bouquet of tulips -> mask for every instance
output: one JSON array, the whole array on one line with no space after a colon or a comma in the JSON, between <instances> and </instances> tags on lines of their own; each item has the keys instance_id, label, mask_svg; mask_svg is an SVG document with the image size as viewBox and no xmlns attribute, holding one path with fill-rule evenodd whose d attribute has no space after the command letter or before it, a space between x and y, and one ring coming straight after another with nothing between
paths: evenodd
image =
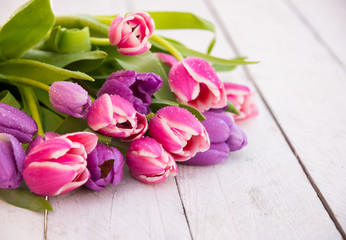
<instances>
[{"instance_id":1,"label":"bouquet of tulips","mask_svg":"<svg viewBox=\"0 0 346 240\"><path fill-rule=\"evenodd\" d=\"M230 60L210 56L215 41L213 37L206 54L188 48L177 41L154 34L155 29L172 29L193 28L214 32L213 23L190 13L170 12L139 12L114 16L54 16L51 10L49 0L31 0L24 5L1 27L0 35L0 198L13 205L34 210L51 210L49 203L43 196L54 196L66 193L83 186L99 192L109 184L116 185L121 181L125 162L133 178L145 183L156 183L177 174L177 163L189 165L209 165L218 163L228 158L228 153L243 148L247 143L246 134L236 125L237 121L257 115L257 110L252 100L253 92L246 86L228 82L224 84L218 77L216 71L231 71L238 65L251 63L240 57Z\"/></svg>"}]
</instances>

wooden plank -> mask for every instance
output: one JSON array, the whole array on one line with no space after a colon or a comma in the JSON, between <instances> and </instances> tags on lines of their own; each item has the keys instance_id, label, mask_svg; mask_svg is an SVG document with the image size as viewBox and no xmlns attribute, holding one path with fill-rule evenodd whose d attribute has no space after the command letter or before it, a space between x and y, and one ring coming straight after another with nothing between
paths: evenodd
<instances>
[{"instance_id":1,"label":"wooden plank","mask_svg":"<svg viewBox=\"0 0 346 240\"><path fill-rule=\"evenodd\" d=\"M241 54L250 54L260 60L261 64L248 68L251 75L258 85L281 126L291 142L293 147L319 189L326 201L332 210L331 215L336 218L342 227L346 229L346 175L345 160L346 152L345 107L346 75L342 67L335 62L333 58L320 42L283 1L268 0L259 2L251 0L228 2L226 6L224 1L215 0L213 5L217 8L216 15L220 16L238 49Z\"/></svg>"},{"instance_id":2,"label":"wooden plank","mask_svg":"<svg viewBox=\"0 0 346 240\"><path fill-rule=\"evenodd\" d=\"M126 168L122 183L116 187L110 186L105 190L101 192L93 192L85 189L81 189L66 195L51 198L51 202L54 208L54 212L48 214L48 239L152 239L189 239L190 235L178 191L176 184L175 179L171 178L162 183L154 185L143 184L130 177ZM68 9L68 13L65 12L66 6L70 1L57 2L54 6L54 12L57 14L71 14L83 12L85 14L104 14L113 15L126 11L125 1L81 1L73 1L73 6ZM88 8L79 8L80 5L89 6Z\"/></svg>"},{"instance_id":3,"label":"wooden plank","mask_svg":"<svg viewBox=\"0 0 346 240\"><path fill-rule=\"evenodd\" d=\"M242 122L240 125L248 135L249 145L241 151L232 155L228 161L214 166L205 167L179 166L178 181L192 234L193 239L340 239L341 237L302 170L298 162L271 116L261 101L257 98L261 114L256 119ZM143 2L137 1L132 4L138 10L191 11L213 21L210 13L204 4L198 1L175 1L165 5L158 5L155 0ZM199 50L204 50L203 40L207 43L208 39L202 38L195 34L177 31L176 36L180 38L186 34L190 36L183 39L185 44ZM234 56L227 44L225 38L219 34L214 54L223 57L230 57ZM243 71L240 69L232 73L220 74L221 78L225 80L238 80L249 84ZM220 1L218 7L229 13L233 12L232 2ZM243 24L245 18L239 16L232 21L245 33L250 34ZM266 35L258 34L251 40L256 42L265 39ZM249 50L243 54L262 60L256 53ZM256 66L249 66L250 70ZM257 68L264 67L259 64Z\"/></svg>"},{"instance_id":4,"label":"wooden plank","mask_svg":"<svg viewBox=\"0 0 346 240\"><path fill-rule=\"evenodd\" d=\"M346 41L346 2L342 0L320 0L316 1L312 0L287 0L287 3L292 6L292 10L296 13L298 17L302 16L302 21L306 21L305 22L306 27L313 31L316 35L317 38L320 38L322 43L325 43L330 50L332 55L334 55L335 59L342 64L345 69L346 67L346 49L345 45Z\"/></svg>"}]
</instances>

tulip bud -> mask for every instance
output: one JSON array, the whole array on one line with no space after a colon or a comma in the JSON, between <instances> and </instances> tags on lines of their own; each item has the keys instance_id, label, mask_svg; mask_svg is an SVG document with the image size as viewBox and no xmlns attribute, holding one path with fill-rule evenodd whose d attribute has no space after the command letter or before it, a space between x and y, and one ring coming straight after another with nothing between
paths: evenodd
<instances>
[{"instance_id":1,"label":"tulip bud","mask_svg":"<svg viewBox=\"0 0 346 240\"><path fill-rule=\"evenodd\" d=\"M204 59L195 57L188 57L179 62L172 67L169 74L169 83L172 91L181 103L189 105L197 109L202 112L209 110L211 108L221 108L225 107L227 103L225 90L223 84L218 77L213 67Z\"/></svg>"},{"instance_id":2,"label":"tulip bud","mask_svg":"<svg viewBox=\"0 0 346 240\"><path fill-rule=\"evenodd\" d=\"M15 137L9 134L4 133L0 133L0 188L9 189L14 189L19 187L22 181L22 173L24 164L25 154L23 147Z\"/></svg>"},{"instance_id":3,"label":"tulip bud","mask_svg":"<svg viewBox=\"0 0 346 240\"><path fill-rule=\"evenodd\" d=\"M27 143L31 141L34 135L37 131L37 124L30 116L14 107L6 104L0 103L0 133L7 133L12 135L18 139L21 143Z\"/></svg>"},{"instance_id":4,"label":"tulip bud","mask_svg":"<svg viewBox=\"0 0 346 240\"><path fill-rule=\"evenodd\" d=\"M235 120L240 120L249 118L254 117L258 115L258 109L254 101L254 92L253 92L246 86L238 84L232 83L224 83L225 88L226 92L227 98L235 107L235 108L239 111L240 115L234 115Z\"/></svg>"},{"instance_id":5,"label":"tulip bud","mask_svg":"<svg viewBox=\"0 0 346 240\"><path fill-rule=\"evenodd\" d=\"M130 174L138 180L147 183L155 183L160 182L167 178L170 175L175 176L177 172L177 167L175 162L172 156L162 148L164 147L154 139L147 137L145 137L134 141L130 144L129 150L126 156L127 164L130 170Z\"/></svg>"},{"instance_id":6,"label":"tulip bud","mask_svg":"<svg viewBox=\"0 0 346 240\"><path fill-rule=\"evenodd\" d=\"M122 13L115 17L109 28L109 39L111 44L118 46L118 52L125 55L135 55L143 53L150 49L151 45L148 39L153 35L155 24L153 20L149 14L144 12L136 12L138 13L128 14L125 18Z\"/></svg>"},{"instance_id":7,"label":"tulip bud","mask_svg":"<svg viewBox=\"0 0 346 240\"><path fill-rule=\"evenodd\" d=\"M98 97L105 93L112 95L116 94L122 97L128 101L133 104L134 108L140 113L145 115L151 112L149 106L151 103L151 96L162 87L162 80L160 76L153 73L137 73L134 71L128 70L130 71L119 71L112 74L108 77L103 85L98 92Z\"/></svg>"},{"instance_id":8,"label":"tulip bud","mask_svg":"<svg viewBox=\"0 0 346 240\"><path fill-rule=\"evenodd\" d=\"M210 145L208 134L202 124L196 119L194 115L187 110L176 106L168 106L159 110L154 117L151 118L149 125L150 136L154 138L173 156L175 161L185 161L193 157L196 153L205 151L209 149Z\"/></svg>"},{"instance_id":9,"label":"tulip bud","mask_svg":"<svg viewBox=\"0 0 346 240\"><path fill-rule=\"evenodd\" d=\"M181 163L189 165L211 165L225 160L229 157L229 152L240 150L242 148L247 145L247 139L245 133L233 122L232 117L229 113L223 112L218 112L210 111L203 114L207 118L202 123L209 135L211 145L209 150L201 153L197 153L194 157L189 160Z\"/></svg>"},{"instance_id":10,"label":"tulip bud","mask_svg":"<svg viewBox=\"0 0 346 240\"><path fill-rule=\"evenodd\" d=\"M26 183L32 192L44 196L53 196L69 192L82 185L89 179L89 172L87 168L87 154L93 151L97 143L97 137L95 134L87 132L77 132L59 136L53 135L48 135L44 140L40 139L36 145L32 147L27 156L24 163L24 167L23 176Z\"/></svg>"},{"instance_id":11,"label":"tulip bud","mask_svg":"<svg viewBox=\"0 0 346 240\"><path fill-rule=\"evenodd\" d=\"M104 135L109 136L116 138L119 138L125 141L132 141L139 138L143 136L147 129L147 121L145 116L137 112L134 108L132 104L123 98L117 95L112 95L104 94L96 99L93 103L90 109L87 119L90 128Z\"/></svg>"},{"instance_id":12,"label":"tulip bud","mask_svg":"<svg viewBox=\"0 0 346 240\"><path fill-rule=\"evenodd\" d=\"M84 118L87 116L89 109L91 105L91 101L86 90L84 90L81 86L76 83L65 81L59 81L53 83L50 87L49 93L50 101L55 110L59 112L67 114L77 118Z\"/></svg>"},{"instance_id":13,"label":"tulip bud","mask_svg":"<svg viewBox=\"0 0 346 240\"><path fill-rule=\"evenodd\" d=\"M112 183L114 186L120 183L123 173L124 160L122 155L118 149L114 147L109 147L103 144L98 143L95 149L88 155L87 162L87 167L90 173L90 177L86 184L87 187L93 190L99 191L104 189L107 184Z\"/></svg>"}]
</instances>

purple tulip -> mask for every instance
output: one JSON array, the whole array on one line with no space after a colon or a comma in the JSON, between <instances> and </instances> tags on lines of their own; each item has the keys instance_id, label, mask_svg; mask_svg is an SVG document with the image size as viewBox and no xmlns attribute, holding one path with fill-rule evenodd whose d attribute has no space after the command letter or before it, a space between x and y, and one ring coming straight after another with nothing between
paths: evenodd
<instances>
[{"instance_id":1,"label":"purple tulip","mask_svg":"<svg viewBox=\"0 0 346 240\"><path fill-rule=\"evenodd\" d=\"M25 153L23 148L19 141L13 136L9 134L4 133L0 133L0 188L9 189L14 189L19 187L22 181L22 173L24 165Z\"/></svg>"},{"instance_id":2,"label":"purple tulip","mask_svg":"<svg viewBox=\"0 0 346 240\"><path fill-rule=\"evenodd\" d=\"M103 144L99 143L98 144L95 149L88 155L87 162L87 167L90 173L90 179L86 182L86 186L91 189L97 191L103 190L107 184L112 183L114 186L119 184L122 178L123 172L124 160L122 155L118 149L114 147L109 147Z\"/></svg>"},{"instance_id":3,"label":"purple tulip","mask_svg":"<svg viewBox=\"0 0 346 240\"><path fill-rule=\"evenodd\" d=\"M136 179L145 183L155 183L160 182L167 178L170 175L175 176L177 172L177 167L176 163L171 155L163 148L161 144L154 139L149 137L145 137L134 141L130 144L129 150L126 156L127 164L130 170L130 174Z\"/></svg>"},{"instance_id":4,"label":"purple tulip","mask_svg":"<svg viewBox=\"0 0 346 240\"><path fill-rule=\"evenodd\" d=\"M160 76L153 73L136 73L135 71L129 70L128 71L122 70L114 73L109 76L103 85L98 92L98 97L105 93L107 93L111 95L115 94L120 96L132 103L134 107L139 113L146 114L150 113L149 105L151 104L151 96L162 87L162 80Z\"/></svg>"},{"instance_id":5,"label":"purple tulip","mask_svg":"<svg viewBox=\"0 0 346 240\"><path fill-rule=\"evenodd\" d=\"M0 133L7 133L12 135L18 139L21 143L27 143L31 141L34 135L37 131L37 124L30 116L14 107L6 104L0 103Z\"/></svg>"},{"instance_id":6,"label":"purple tulip","mask_svg":"<svg viewBox=\"0 0 346 240\"><path fill-rule=\"evenodd\" d=\"M225 112L214 112L210 111L203 114L207 118L202 123L207 131L208 132L211 143L210 149L206 152L198 153L191 159L181 163L189 165L210 165L227 160L229 151L230 152L239 150L247 145L247 139L245 134L234 122L231 115Z\"/></svg>"},{"instance_id":7,"label":"purple tulip","mask_svg":"<svg viewBox=\"0 0 346 240\"><path fill-rule=\"evenodd\" d=\"M87 115L91 105L91 100L88 95L88 92L81 87L81 86L76 83L65 81L59 81L53 83L50 87L49 93L50 101L55 110L59 112L67 114L77 118L85 118Z\"/></svg>"}]
</instances>

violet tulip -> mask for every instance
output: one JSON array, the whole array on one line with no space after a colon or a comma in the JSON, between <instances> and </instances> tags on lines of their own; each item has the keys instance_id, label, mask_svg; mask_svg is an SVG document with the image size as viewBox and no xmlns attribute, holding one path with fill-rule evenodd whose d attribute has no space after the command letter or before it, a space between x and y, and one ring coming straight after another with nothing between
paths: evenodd
<instances>
[{"instance_id":1,"label":"violet tulip","mask_svg":"<svg viewBox=\"0 0 346 240\"><path fill-rule=\"evenodd\" d=\"M25 153L23 148L20 142L13 136L9 134L4 133L0 133L0 188L9 189L14 189L19 187L22 181L22 173L24 165Z\"/></svg>"},{"instance_id":2,"label":"violet tulip","mask_svg":"<svg viewBox=\"0 0 346 240\"><path fill-rule=\"evenodd\" d=\"M209 110L211 108L221 108L225 107L227 103L225 90L223 84L218 77L214 68L204 59L195 57L188 57L179 62L172 67L169 74L169 83L172 91L181 103L189 105L197 109L202 112Z\"/></svg>"},{"instance_id":3,"label":"violet tulip","mask_svg":"<svg viewBox=\"0 0 346 240\"><path fill-rule=\"evenodd\" d=\"M206 118L202 123L207 131L210 139L211 145L209 150L201 153L197 153L194 157L187 161L183 162L183 164L192 165L211 165L225 160L229 157L229 152L240 150L242 148L247 145L247 139L245 133L233 122L231 113L223 112L210 112L203 113Z\"/></svg>"},{"instance_id":4,"label":"violet tulip","mask_svg":"<svg viewBox=\"0 0 346 240\"><path fill-rule=\"evenodd\" d=\"M209 149L210 145L208 134L200 121L197 120L194 115L187 110L176 106L168 106L159 110L154 117L151 118L149 125L150 136L154 138L163 145L164 149L168 151L173 156L175 161L185 161L193 157L196 153L205 151Z\"/></svg>"},{"instance_id":5,"label":"violet tulip","mask_svg":"<svg viewBox=\"0 0 346 240\"><path fill-rule=\"evenodd\" d=\"M77 118L85 118L88 112L91 105L91 100L88 95L88 92L81 87L81 86L76 83L65 81L54 82L50 87L49 94L50 101L55 110L59 112L67 114Z\"/></svg>"},{"instance_id":6,"label":"violet tulip","mask_svg":"<svg viewBox=\"0 0 346 240\"><path fill-rule=\"evenodd\" d=\"M239 84L233 83L224 83L225 88L226 92L227 98L235 107L238 111L239 111L240 115L234 115L235 120L240 120L249 118L254 117L258 115L258 109L254 101L254 92L251 91L247 86Z\"/></svg>"},{"instance_id":7,"label":"violet tulip","mask_svg":"<svg viewBox=\"0 0 346 240\"><path fill-rule=\"evenodd\" d=\"M160 76L153 73L137 73L131 70L126 71L124 70L113 73L109 76L103 85L98 92L98 97L105 93L111 95L115 94L120 96L132 103L134 107L138 112L143 114L147 114L151 112L149 106L151 103L151 96L162 87L162 80Z\"/></svg>"},{"instance_id":8,"label":"violet tulip","mask_svg":"<svg viewBox=\"0 0 346 240\"><path fill-rule=\"evenodd\" d=\"M90 173L90 177L88 181L84 184L89 188L93 190L98 191L103 190L107 184L115 185L119 184L122 178L123 172L124 161L123 157L121 153L117 148L113 147L109 147L102 143L98 143L95 149L88 155L87 160L87 167Z\"/></svg>"},{"instance_id":9,"label":"violet tulip","mask_svg":"<svg viewBox=\"0 0 346 240\"><path fill-rule=\"evenodd\" d=\"M177 174L177 167L175 162L172 156L168 152L163 149L162 145L155 140L149 137L145 137L134 141L130 144L129 150L126 157L127 164L130 170L130 174L137 179L145 183L155 183L160 182L167 178L169 175L174 176Z\"/></svg>"},{"instance_id":10,"label":"violet tulip","mask_svg":"<svg viewBox=\"0 0 346 240\"><path fill-rule=\"evenodd\" d=\"M90 128L104 135L109 136L116 138L122 139L124 141L132 141L136 139L141 138L146 131L148 126L147 121L145 115L140 114L136 111L131 103L125 99L117 95L112 95L104 94L96 99L93 103L90 109L87 119Z\"/></svg>"},{"instance_id":11,"label":"violet tulip","mask_svg":"<svg viewBox=\"0 0 346 240\"><path fill-rule=\"evenodd\" d=\"M97 142L97 137L95 134L87 132L77 132L59 136L55 134L46 135L44 139L42 138L31 148L25 160L23 174L24 179L31 191L39 195L46 196L53 196L66 193L71 191L86 183L89 178L89 172L87 168L87 163L86 159L88 154L92 152L96 146Z\"/></svg>"},{"instance_id":12,"label":"violet tulip","mask_svg":"<svg viewBox=\"0 0 346 240\"><path fill-rule=\"evenodd\" d=\"M21 143L27 143L31 141L34 135L37 131L37 124L30 116L16 108L7 104L0 103L0 133L7 133L12 135L18 139Z\"/></svg>"},{"instance_id":13,"label":"violet tulip","mask_svg":"<svg viewBox=\"0 0 346 240\"><path fill-rule=\"evenodd\" d=\"M118 14L112 22L109 29L109 39L111 44L118 46L118 52L125 55L135 55L140 54L145 52L151 48L151 44L148 40L153 34L155 28L155 24L153 20L149 14L145 12L135 12L137 13L128 14L125 18L124 14Z\"/></svg>"}]
</instances>

